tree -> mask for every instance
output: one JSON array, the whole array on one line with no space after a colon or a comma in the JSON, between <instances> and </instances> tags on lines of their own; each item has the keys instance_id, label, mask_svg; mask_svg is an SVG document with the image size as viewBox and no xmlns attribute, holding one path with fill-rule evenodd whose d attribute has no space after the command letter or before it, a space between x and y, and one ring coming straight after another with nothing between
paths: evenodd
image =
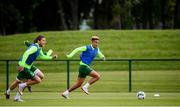
<instances>
[{"instance_id":1,"label":"tree","mask_svg":"<svg viewBox=\"0 0 180 107\"><path fill-rule=\"evenodd\" d=\"M1 20L0 24L1 22L0 26L1 24L0 29L0 34L2 35L11 34L15 32L21 32L22 30L22 24L23 16L22 18L20 11L15 7L16 6L12 4L11 1L8 1L2 0L0 4L0 22Z\"/></svg>"},{"instance_id":2,"label":"tree","mask_svg":"<svg viewBox=\"0 0 180 107\"><path fill-rule=\"evenodd\" d=\"M165 29L180 28L180 0L0 0L0 35L4 35L16 33L29 32L39 31L54 30L77 30L80 23L83 19L91 20L91 27L95 29L152 29L161 28Z\"/></svg>"},{"instance_id":3,"label":"tree","mask_svg":"<svg viewBox=\"0 0 180 107\"><path fill-rule=\"evenodd\" d=\"M65 19L65 13L64 12L62 0L58 0L56 1L58 5L58 12L60 20L59 27L60 25L59 29L63 30L67 30L68 29L67 26Z\"/></svg>"},{"instance_id":4,"label":"tree","mask_svg":"<svg viewBox=\"0 0 180 107\"><path fill-rule=\"evenodd\" d=\"M176 3L174 15L174 27L175 29L179 29L180 27L180 0L176 0Z\"/></svg>"},{"instance_id":5,"label":"tree","mask_svg":"<svg viewBox=\"0 0 180 107\"><path fill-rule=\"evenodd\" d=\"M173 19L177 16L175 15L177 10L174 10L178 7L176 7L178 2L175 1L177 0L162 0L162 21L163 29L172 28L173 28L174 24L174 21L172 21L177 19Z\"/></svg>"},{"instance_id":6,"label":"tree","mask_svg":"<svg viewBox=\"0 0 180 107\"><path fill-rule=\"evenodd\" d=\"M72 22L72 29L78 29L79 22L78 19L78 0L69 0L69 1L71 8Z\"/></svg>"},{"instance_id":7,"label":"tree","mask_svg":"<svg viewBox=\"0 0 180 107\"><path fill-rule=\"evenodd\" d=\"M120 13L121 27L123 29L132 29L133 23L133 19L132 21L133 18L131 13L132 9L132 4L131 0L119 0L120 6Z\"/></svg>"},{"instance_id":8,"label":"tree","mask_svg":"<svg viewBox=\"0 0 180 107\"><path fill-rule=\"evenodd\" d=\"M112 20L110 26L111 24L111 28L120 29L122 28L121 18L120 11L121 10L120 7L121 9L119 2L119 0L114 0L114 2L112 6Z\"/></svg>"}]
</instances>

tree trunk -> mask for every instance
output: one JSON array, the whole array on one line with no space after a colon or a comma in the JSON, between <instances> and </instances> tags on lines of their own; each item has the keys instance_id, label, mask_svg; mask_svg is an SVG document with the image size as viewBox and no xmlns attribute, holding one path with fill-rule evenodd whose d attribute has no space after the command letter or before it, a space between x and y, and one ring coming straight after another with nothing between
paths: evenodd
<instances>
[{"instance_id":1,"label":"tree trunk","mask_svg":"<svg viewBox=\"0 0 180 107\"><path fill-rule=\"evenodd\" d=\"M78 29L78 0L69 0L69 2L71 6L71 11L72 13L71 12L72 16L72 29Z\"/></svg>"},{"instance_id":2,"label":"tree trunk","mask_svg":"<svg viewBox=\"0 0 180 107\"><path fill-rule=\"evenodd\" d=\"M147 8L147 4L146 0L143 2L143 13L142 17L143 23L143 29L147 29L148 28L147 21L148 20L147 13L148 9Z\"/></svg>"},{"instance_id":3,"label":"tree trunk","mask_svg":"<svg viewBox=\"0 0 180 107\"><path fill-rule=\"evenodd\" d=\"M61 0L57 0L58 6L58 10L59 8L58 12L60 20L60 29L65 30L67 30L67 25L65 21L63 8L62 7L62 1Z\"/></svg>"},{"instance_id":4,"label":"tree trunk","mask_svg":"<svg viewBox=\"0 0 180 107\"><path fill-rule=\"evenodd\" d=\"M96 0L95 5L95 6L94 10L95 8L93 18L94 23L93 21L94 25L94 29L98 29L98 23L97 25L98 20L97 22L98 17L97 19L98 13L98 4Z\"/></svg>"},{"instance_id":5,"label":"tree trunk","mask_svg":"<svg viewBox=\"0 0 180 107\"><path fill-rule=\"evenodd\" d=\"M176 0L175 12L174 17L174 27L175 29L179 29L180 27L180 0Z\"/></svg>"},{"instance_id":6,"label":"tree trunk","mask_svg":"<svg viewBox=\"0 0 180 107\"><path fill-rule=\"evenodd\" d=\"M4 35L2 36L6 35L6 28L4 23L3 12L0 16L0 24L1 22L0 29L0 35ZM1 10L3 10L2 8Z\"/></svg>"},{"instance_id":7,"label":"tree trunk","mask_svg":"<svg viewBox=\"0 0 180 107\"><path fill-rule=\"evenodd\" d=\"M165 12L165 8L166 2L165 4L166 1L165 0L161 0L162 5L161 10L161 14L162 24L162 28L165 29L166 27L165 17L166 18Z\"/></svg>"},{"instance_id":8,"label":"tree trunk","mask_svg":"<svg viewBox=\"0 0 180 107\"><path fill-rule=\"evenodd\" d=\"M153 1L152 0L148 0L148 16L149 28L151 29L155 28L153 26L153 22L152 9L152 3Z\"/></svg>"}]
</instances>

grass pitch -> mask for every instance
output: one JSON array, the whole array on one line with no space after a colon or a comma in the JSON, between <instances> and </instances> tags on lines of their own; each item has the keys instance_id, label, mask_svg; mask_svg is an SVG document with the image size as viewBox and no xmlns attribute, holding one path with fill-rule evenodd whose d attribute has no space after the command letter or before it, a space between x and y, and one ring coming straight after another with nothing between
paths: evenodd
<instances>
[{"instance_id":1,"label":"grass pitch","mask_svg":"<svg viewBox=\"0 0 180 107\"><path fill-rule=\"evenodd\" d=\"M84 106L88 106L92 107L105 106L109 107L114 106L180 106L180 93L160 93L160 97L153 97L154 93L147 93L146 92L147 96L144 100L138 100L136 97L136 93L112 93L108 92L104 93L91 93L90 95L86 95L82 92L77 92L71 93L70 98L72 99L67 100L63 98L59 95L59 92L35 92L31 93L25 93L24 97L23 95L24 102L14 102L12 98L11 100L0 99L0 106L73 106L71 107L77 106L75 107Z\"/></svg>"},{"instance_id":2,"label":"grass pitch","mask_svg":"<svg viewBox=\"0 0 180 107\"><path fill-rule=\"evenodd\" d=\"M78 89L70 94L70 100L66 100L59 95L66 89L66 73L45 73L45 78L41 84L36 85L32 87L34 93L30 93L25 91L22 98L26 101L21 103L17 102L13 102L13 98L17 89L12 92L10 100L5 100L5 98L2 94L0 97L0 106L66 106L70 107L75 106L77 107L82 106L91 106L89 107L105 106L109 107L114 106L167 106L180 106L180 98L179 71L165 71L134 71L132 75L133 76L132 85L132 89L133 89L131 93L128 92L128 71L108 72L102 71L104 72L100 72L101 76L101 80L89 87L90 95L85 94L79 89ZM136 92L141 90L146 92L146 98L143 100L138 100L136 97ZM71 72L71 86L76 80L77 76L77 72ZM13 80L16 74L14 73L10 75L11 81ZM153 94L160 93L160 97L155 97ZM1 77L0 80L6 80ZM5 87L0 89L2 90L6 88ZM5 85L0 86L6 86ZM0 92L3 93L3 91Z\"/></svg>"}]
</instances>

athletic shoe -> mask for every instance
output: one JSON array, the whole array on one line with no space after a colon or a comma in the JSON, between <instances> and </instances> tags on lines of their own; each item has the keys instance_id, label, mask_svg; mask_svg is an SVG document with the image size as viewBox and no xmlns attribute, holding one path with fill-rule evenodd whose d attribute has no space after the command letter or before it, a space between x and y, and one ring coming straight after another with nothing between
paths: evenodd
<instances>
[{"instance_id":1,"label":"athletic shoe","mask_svg":"<svg viewBox=\"0 0 180 107\"><path fill-rule=\"evenodd\" d=\"M23 102L25 101L20 98L15 98L14 101L19 102Z\"/></svg>"},{"instance_id":2,"label":"athletic shoe","mask_svg":"<svg viewBox=\"0 0 180 107\"><path fill-rule=\"evenodd\" d=\"M8 93L6 91L4 94L6 97L6 99L10 99L10 94L6 94Z\"/></svg>"},{"instance_id":3,"label":"athletic shoe","mask_svg":"<svg viewBox=\"0 0 180 107\"><path fill-rule=\"evenodd\" d=\"M31 86L27 86L29 92L32 93L32 89Z\"/></svg>"},{"instance_id":4,"label":"athletic shoe","mask_svg":"<svg viewBox=\"0 0 180 107\"><path fill-rule=\"evenodd\" d=\"M80 88L84 91L82 92L86 93L88 95L89 94L88 89L88 88L84 86Z\"/></svg>"},{"instance_id":5,"label":"athletic shoe","mask_svg":"<svg viewBox=\"0 0 180 107\"><path fill-rule=\"evenodd\" d=\"M68 94L63 93L60 95L66 99L70 99L69 98Z\"/></svg>"}]
</instances>

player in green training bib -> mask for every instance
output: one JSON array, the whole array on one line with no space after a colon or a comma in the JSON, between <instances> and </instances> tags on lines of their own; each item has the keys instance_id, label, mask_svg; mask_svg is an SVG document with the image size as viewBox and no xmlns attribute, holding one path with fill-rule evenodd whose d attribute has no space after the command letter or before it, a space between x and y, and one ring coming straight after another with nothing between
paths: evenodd
<instances>
[{"instance_id":1,"label":"player in green training bib","mask_svg":"<svg viewBox=\"0 0 180 107\"><path fill-rule=\"evenodd\" d=\"M31 44L20 59L18 63L18 71L19 71L15 81L11 84L9 88L6 92L7 95L10 95L10 91L14 89L19 83L19 90L16 95L15 97L15 101L24 101L19 97L21 97L23 93L21 92L25 89L24 88L28 86L37 84L41 82L43 77L44 77L43 73L37 68L33 65L33 62L37 59L35 58L45 59L43 60L48 60L52 59L57 58L57 55L50 56L46 55L43 54L42 47L44 47L46 43L46 39L45 37L40 35L35 39L33 44ZM28 80L28 81L21 83L24 79Z\"/></svg>"},{"instance_id":2,"label":"player in green training bib","mask_svg":"<svg viewBox=\"0 0 180 107\"><path fill-rule=\"evenodd\" d=\"M33 66L32 67L32 71L34 71L35 75L39 76L41 79L41 81L44 77L44 75L41 70L40 71L37 67ZM51 48L50 50L47 51L49 52L43 52L45 51L41 52L43 56L50 56L53 52ZM24 44L28 47L32 45L33 43L28 41L27 39L25 42L24 40ZM32 93L32 89L31 86L27 86L27 87L30 93L31 91Z\"/></svg>"},{"instance_id":3,"label":"player in green training bib","mask_svg":"<svg viewBox=\"0 0 180 107\"><path fill-rule=\"evenodd\" d=\"M82 52L80 56L81 61L80 62L79 69L79 73L77 82L71 87L65 91L61 94L65 99L69 99L69 93L74 90L78 88L82 85L85 80L86 76L91 76L92 78L83 86L80 88L87 94L89 94L88 89L88 87L94 83L98 80L100 79L100 77L99 73L98 73L90 67L91 64L95 57L98 56L101 58L103 58L105 61L105 56L103 55L98 47L99 41L99 37L97 36L93 36L91 39L92 43L93 44L81 47L74 49L68 56L67 54L67 58L69 58L73 57L76 53L80 51L81 52Z\"/></svg>"}]
</instances>

